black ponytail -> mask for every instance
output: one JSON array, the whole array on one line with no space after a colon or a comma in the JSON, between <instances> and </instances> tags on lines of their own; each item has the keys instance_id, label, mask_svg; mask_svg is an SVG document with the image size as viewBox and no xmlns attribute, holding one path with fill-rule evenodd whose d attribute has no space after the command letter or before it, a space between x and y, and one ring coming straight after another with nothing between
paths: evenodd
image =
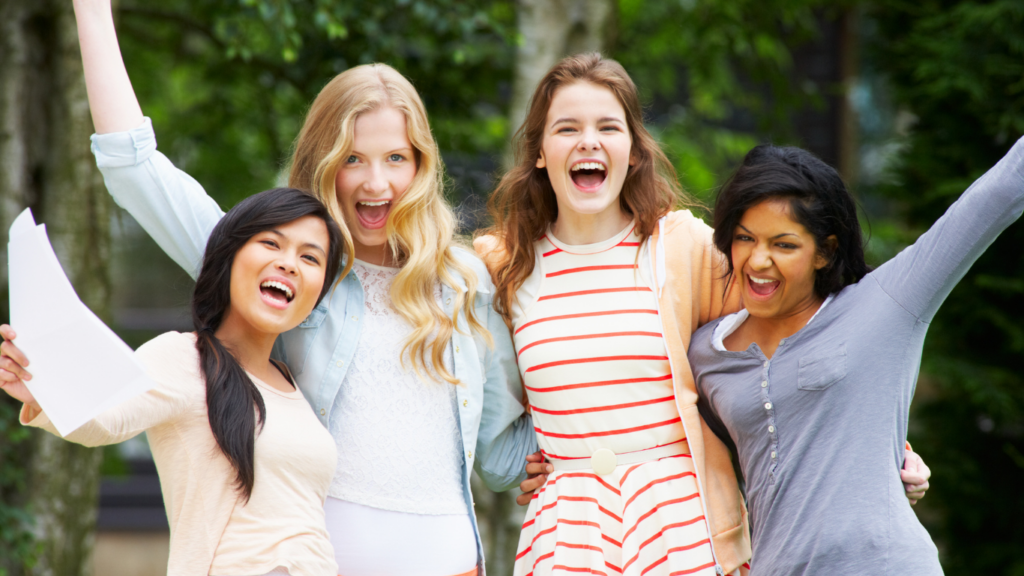
<instances>
[{"instance_id":1,"label":"black ponytail","mask_svg":"<svg viewBox=\"0 0 1024 576\"><path fill-rule=\"evenodd\" d=\"M248 375L233 355L215 335L229 308L231 271L235 254L256 234L307 216L317 217L324 221L328 231L329 243L324 284L317 303L326 295L339 271L342 240L341 230L324 205L314 197L300 190L289 188L278 188L259 193L240 202L221 219L211 234L192 296L192 319L197 332L196 346L200 359L200 366L206 382L208 419L218 445L237 473L236 484L244 500L248 501L254 485L254 452L257 427L262 428L267 414L262 396Z\"/></svg>"}]
</instances>

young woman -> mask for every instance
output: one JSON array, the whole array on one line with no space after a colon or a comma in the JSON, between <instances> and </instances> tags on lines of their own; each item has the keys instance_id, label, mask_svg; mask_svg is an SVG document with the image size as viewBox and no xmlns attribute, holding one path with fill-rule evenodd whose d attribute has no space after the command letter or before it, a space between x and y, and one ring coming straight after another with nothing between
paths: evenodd
<instances>
[{"instance_id":1,"label":"young woman","mask_svg":"<svg viewBox=\"0 0 1024 576\"><path fill-rule=\"evenodd\" d=\"M899 475L911 404L927 329L939 306L976 259L1024 211L1024 142L1022 138L995 167L979 179L917 242L872 272L865 263L855 204L836 171L802 149L760 146L752 150L721 192L715 206L715 245L729 257L728 270L738 281L745 309L709 324L694 334L689 356L708 421L735 442L753 518L753 574L942 574L934 544L901 495Z\"/></svg>"},{"instance_id":2,"label":"young woman","mask_svg":"<svg viewBox=\"0 0 1024 576\"><path fill-rule=\"evenodd\" d=\"M491 203L495 226L475 243L495 279L499 307L510 322L545 464L532 457L527 471L553 473L530 501L517 556L516 575L567 570L611 574L720 574L741 571L750 554L746 514L727 449L698 416L697 393L686 355L691 333L699 326L739 307L737 289L726 277L725 261L712 242L712 230L688 211L671 212L681 196L672 167L644 127L636 88L620 65L594 54L566 58L555 66L541 82L515 143L516 165L502 180ZM911 497L921 497L921 486L913 486ZM907 480L919 485L924 479L908 476Z\"/></svg>"},{"instance_id":3,"label":"young woman","mask_svg":"<svg viewBox=\"0 0 1024 576\"><path fill-rule=\"evenodd\" d=\"M109 410L67 436L67 440L89 446L113 444L146 432L160 478L171 534L168 574L242 576L269 574L321 576L338 574L324 522L323 504L334 469L335 447L329 433L321 426L284 365L271 361L271 349L278 335L297 326L328 293L339 266L343 236L323 204L302 191L284 188L255 194L232 209L213 230L191 301L196 333L168 332L142 345L135 354L156 386L150 391ZM23 403L20 422L58 434L21 379L0 381L0 387ZM27 378L28 360L5 341L4 366ZM7 339L16 337L9 326L3 327Z\"/></svg>"},{"instance_id":4,"label":"young woman","mask_svg":"<svg viewBox=\"0 0 1024 576\"><path fill-rule=\"evenodd\" d=\"M301 389L336 442L339 455L326 506L326 516L341 575L388 574L448 576L476 571L483 561L468 479L474 466L486 484L497 491L512 487L523 478L523 458L537 449L530 419L524 413L513 348L504 321L491 307L491 281L480 260L453 244L454 216L442 197L441 163L422 102L411 84L392 68L380 64L354 67L329 82L313 103L296 143L289 185L314 192L349 233L354 245L336 289L297 327L278 339L274 356L289 364ZM118 49L109 0L76 0L75 7L91 109L97 132L92 146L109 191L180 266L193 273L210 232L223 213L201 186L156 151L155 136L134 95Z\"/></svg>"},{"instance_id":5,"label":"young woman","mask_svg":"<svg viewBox=\"0 0 1024 576\"><path fill-rule=\"evenodd\" d=\"M491 201L495 227L476 243L494 277L500 308L510 320L541 450L555 470L530 503L520 541L515 574L548 573L561 569L609 574L729 573L738 570L750 557L746 512L725 445L706 429L696 409L696 393L685 354L692 330L739 305L717 264L710 229L687 211L671 212L680 195L670 164L645 128L636 88L620 65L593 54L564 59L547 74L535 92L524 124L516 136L516 165L502 180Z\"/></svg>"}]
</instances>

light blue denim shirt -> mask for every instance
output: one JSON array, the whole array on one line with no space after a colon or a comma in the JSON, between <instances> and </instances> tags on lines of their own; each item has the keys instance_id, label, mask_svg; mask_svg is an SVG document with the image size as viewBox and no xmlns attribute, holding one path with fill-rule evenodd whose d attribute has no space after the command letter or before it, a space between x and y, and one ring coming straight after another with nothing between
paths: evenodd
<instances>
[{"instance_id":1,"label":"light blue denim shirt","mask_svg":"<svg viewBox=\"0 0 1024 576\"><path fill-rule=\"evenodd\" d=\"M452 354L454 375L463 383L456 388L463 453L463 491L468 507L472 507L470 472L473 466L488 487L498 492L513 488L524 478L525 457L538 449L530 415L524 413L515 350L507 327L492 305L493 286L484 264L470 251L458 249L455 254L477 273L476 314L492 334L493 348L467 328L463 314L449 344ZM142 126L130 131L92 136L92 149L108 189L116 202L130 213L171 258L194 277L198 274L208 237L224 213L197 181L178 169L156 149L156 140L149 117ZM357 347L364 310L364 290L354 274L347 274L299 326L281 335L275 344L274 355L290 367L301 390L325 427L329 424L335 400ZM452 315L456 292L450 287L442 286L442 297L446 314ZM480 567L482 571L484 556L474 516Z\"/></svg>"}]
</instances>

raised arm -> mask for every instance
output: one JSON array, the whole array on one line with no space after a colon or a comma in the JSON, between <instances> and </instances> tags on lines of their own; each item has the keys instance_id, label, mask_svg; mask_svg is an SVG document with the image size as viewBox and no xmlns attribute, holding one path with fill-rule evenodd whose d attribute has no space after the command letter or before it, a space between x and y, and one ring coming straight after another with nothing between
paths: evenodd
<instances>
[{"instance_id":1,"label":"raised arm","mask_svg":"<svg viewBox=\"0 0 1024 576\"><path fill-rule=\"evenodd\" d=\"M868 276L874 278L890 297L921 321L930 322L941 304L974 263L1003 230L1019 218L1024 210L1024 138L1021 138L998 163L970 186L936 223L913 244Z\"/></svg>"},{"instance_id":2,"label":"raised arm","mask_svg":"<svg viewBox=\"0 0 1024 576\"><path fill-rule=\"evenodd\" d=\"M110 0L74 0L74 5L90 109L96 132L100 134L128 131L142 124L143 114L133 89L122 58L115 30Z\"/></svg>"},{"instance_id":3,"label":"raised arm","mask_svg":"<svg viewBox=\"0 0 1024 576\"><path fill-rule=\"evenodd\" d=\"M156 151L156 142L151 123L143 115L122 59L114 26L110 0L74 0L74 4L90 108L97 135L92 136L92 149L109 191L117 203L128 211L168 255L193 276L197 274L208 237L223 212L199 184L187 174L175 168L165 156Z\"/></svg>"}]
</instances>

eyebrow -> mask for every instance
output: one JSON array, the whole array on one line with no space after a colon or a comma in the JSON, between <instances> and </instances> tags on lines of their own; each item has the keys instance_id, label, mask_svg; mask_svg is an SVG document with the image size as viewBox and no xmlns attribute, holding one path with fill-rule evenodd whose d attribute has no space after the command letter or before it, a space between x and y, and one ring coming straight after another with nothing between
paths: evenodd
<instances>
[{"instance_id":1,"label":"eyebrow","mask_svg":"<svg viewBox=\"0 0 1024 576\"><path fill-rule=\"evenodd\" d=\"M551 123L552 128L561 124L567 124L580 123L576 118L560 118ZM600 124L604 122L614 122L617 124L626 124L621 118L617 118L613 116L606 116L598 120L597 123Z\"/></svg>"},{"instance_id":2,"label":"eyebrow","mask_svg":"<svg viewBox=\"0 0 1024 576\"><path fill-rule=\"evenodd\" d=\"M787 233L782 233L774 236L768 239L772 240L791 235L799 237L799 235L795 233L789 232L785 232ZM736 225L741 228L745 231L752 235L755 234L741 224Z\"/></svg>"},{"instance_id":3,"label":"eyebrow","mask_svg":"<svg viewBox=\"0 0 1024 576\"><path fill-rule=\"evenodd\" d=\"M319 245L315 243L311 242L306 242L300 245L301 248L310 248L316 250L320 252L326 256L327 252ZM275 234L282 238L288 239L288 236L282 233L276 229L269 229L267 231Z\"/></svg>"}]
</instances>

